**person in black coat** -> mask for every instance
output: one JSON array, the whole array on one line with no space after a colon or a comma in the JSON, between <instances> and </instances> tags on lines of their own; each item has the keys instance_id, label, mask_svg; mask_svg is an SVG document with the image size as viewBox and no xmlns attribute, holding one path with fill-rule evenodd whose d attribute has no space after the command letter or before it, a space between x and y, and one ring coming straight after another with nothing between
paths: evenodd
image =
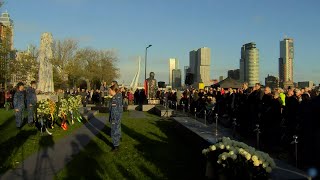
<instances>
[{"instance_id":1,"label":"person in black coat","mask_svg":"<svg viewBox=\"0 0 320 180\"><path fill-rule=\"evenodd\" d=\"M139 104L139 89L136 89L134 93L134 104L137 105Z\"/></svg>"},{"instance_id":2,"label":"person in black coat","mask_svg":"<svg viewBox=\"0 0 320 180\"><path fill-rule=\"evenodd\" d=\"M279 145L281 136L280 133L281 132L280 125L282 119L281 108L281 100L279 96L279 93L275 91L275 92L272 93L270 101L264 99L264 101L262 102L268 101L266 102L270 103L262 117L263 121L263 126L262 128L264 129L263 136L265 137L264 142L271 148L277 146L275 145Z\"/></svg>"},{"instance_id":3,"label":"person in black coat","mask_svg":"<svg viewBox=\"0 0 320 180\"><path fill-rule=\"evenodd\" d=\"M298 124L300 116L300 103L302 99L301 98L301 92L299 89L295 89L294 91L294 95L289 97L288 98L286 103L287 117L286 116L287 124L288 136L291 137L294 135L296 135L298 132Z\"/></svg>"}]
</instances>

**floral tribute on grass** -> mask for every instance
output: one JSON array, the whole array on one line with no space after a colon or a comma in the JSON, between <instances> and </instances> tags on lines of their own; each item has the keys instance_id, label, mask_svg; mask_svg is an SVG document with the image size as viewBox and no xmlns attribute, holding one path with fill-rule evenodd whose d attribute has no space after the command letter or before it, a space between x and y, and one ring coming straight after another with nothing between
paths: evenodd
<instances>
[{"instance_id":1,"label":"floral tribute on grass","mask_svg":"<svg viewBox=\"0 0 320 180\"><path fill-rule=\"evenodd\" d=\"M220 141L206 149L203 149L202 153L207 157L208 164L207 167L207 176L211 176L208 178L221 179L269 179L272 169L276 167L274 160L266 153L259 151L252 147L244 143L233 140L227 137L223 137Z\"/></svg>"},{"instance_id":2,"label":"floral tribute on grass","mask_svg":"<svg viewBox=\"0 0 320 180\"><path fill-rule=\"evenodd\" d=\"M38 120L40 120L41 125L41 129L42 131L42 127L48 124L48 122L52 122L50 124L51 128L53 128L54 123L60 123L61 128L65 130L67 130L68 129L67 124L74 124L74 120L81 122L82 118L79 109L82 103L81 102L81 96L69 96L69 97L61 99L60 102L55 102L51 100L47 99L48 100L42 100L37 103L37 114ZM48 132L47 128L46 131Z\"/></svg>"}]
</instances>

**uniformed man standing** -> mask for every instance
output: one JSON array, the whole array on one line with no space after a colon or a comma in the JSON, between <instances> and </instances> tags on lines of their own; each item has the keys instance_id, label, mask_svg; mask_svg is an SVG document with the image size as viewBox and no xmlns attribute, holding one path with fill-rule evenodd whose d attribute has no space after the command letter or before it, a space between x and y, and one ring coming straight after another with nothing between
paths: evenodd
<instances>
[{"instance_id":1,"label":"uniformed man standing","mask_svg":"<svg viewBox=\"0 0 320 180\"><path fill-rule=\"evenodd\" d=\"M109 89L109 95L111 95L112 96L110 109L110 113L109 120L111 124L111 135L113 146L113 152L115 152L119 150L120 141L121 135L121 119L123 111L122 95L120 91L119 93L119 89L118 86L114 84Z\"/></svg>"},{"instance_id":2,"label":"uniformed man standing","mask_svg":"<svg viewBox=\"0 0 320 180\"><path fill-rule=\"evenodd\" d=\"M15 111L16 125L17 128L20 129L22 125L23 121L23 111L25 107L25 105L24 84L21 82L20 81L17 85L17 90L15 94L14 95L13 103Z\"/></svg>"},{"instance_id":3,"label":"uniformed man standing","mask_svg":"<svg viewBox=\"0 0 320 180\"><path fill-rule=\"evenodd\" d=\"M34 121L34 117L37 100L36 91L36 86L37 86L35 81L33 81L32 80L31 85L28 89L27 87L26 94L27 109L28 113L28 122L29 126L33 126Z\"/></svg>"}]
</instances>

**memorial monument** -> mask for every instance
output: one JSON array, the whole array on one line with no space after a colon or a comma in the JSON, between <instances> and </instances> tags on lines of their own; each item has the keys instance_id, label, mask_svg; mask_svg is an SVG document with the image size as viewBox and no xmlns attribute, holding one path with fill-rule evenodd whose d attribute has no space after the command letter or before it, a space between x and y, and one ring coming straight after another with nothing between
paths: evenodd
<instances>
[{"instance_id":1,"label":"memorial monument","mask_svg":"<svg viewBox=\"0 0 320 180\"><path fill-rule=\"evenodd\" d=\"M49 61L53 58L53 54L52 47L53 41L52 34L47 32L46 32L42 34L41 39L39 53L38 60L40 64L39 69L39 77L38 90L42 93L54 93L53 73L53 67L51 62Z\"/></svg>"},{"instance_id":2,"label":"memorial monument","mask_svg":"<svg viewBox=\"0 0 320 180\"><path fill-rule=\"evenodd\" d=\"M53 57L53 53L52 49L53 41L52 34L47 32L46 32L41 35L41 37L40 46L38 59L39 63L39 74L38 90L40 93L37 97L38 101L42 99L51 99L55 101L59 100L58 99L56 95L54 95L53 71L53 66L51 62L50 62Z\"/></svg>"}]
</instances>

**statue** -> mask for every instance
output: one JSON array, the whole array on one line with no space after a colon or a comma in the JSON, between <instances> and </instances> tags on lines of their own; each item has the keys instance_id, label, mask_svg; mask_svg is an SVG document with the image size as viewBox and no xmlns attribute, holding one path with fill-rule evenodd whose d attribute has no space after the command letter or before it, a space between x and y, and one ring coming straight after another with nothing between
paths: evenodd
<instances>
[{"instance_id":1,"label":"statue","mask_svg":"<svg viewBox=\"0 0 320 180\"><path fill-rule=\"evenodd\" d=\"M38 90L43 93L52 93L54 92L53 73L53 67L51 62L50 61L53 57L53 53L52 49L53 39L51 33L42 33L41 39L38 60L40 64L39 69L39 77Z\"/></svg>"},{"instance_id":2,"label":"statue","mask_svg":"<svg viewBox=\"0 0 320 180\"><path fill-rule=\"evenodd\" d=\"M148 79L147 80L147 98L152 100L155 99L156 99L156 94L158 87L157 88L157 83L156 79L154 79L155 74L154 72L150 72L150 75Z\"/></svg>"}]
</instances>

